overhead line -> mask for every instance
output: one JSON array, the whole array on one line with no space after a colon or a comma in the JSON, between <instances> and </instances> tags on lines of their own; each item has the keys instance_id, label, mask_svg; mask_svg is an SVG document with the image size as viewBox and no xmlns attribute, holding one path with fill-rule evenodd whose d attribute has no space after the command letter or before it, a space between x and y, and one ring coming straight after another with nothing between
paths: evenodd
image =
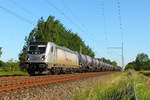
<instances>
[{"instance_id":1,"label":"overhead line","mask_svg":"<svg viewBox=\"0 0 150 100\"><path fill-rule=\"evenodd\" d=\"M121 9L121 4L120 0L117 0L117 4L118 14L119 26L121 35L121 39L123 43L123 26L122 22Z\"/></svg>"},{"instance_id":2,"label":"overhead line","mask_svg":"<svg viewBox=\"0 0 150 100\"><path fill-rule=\"evenodd\" d=\"M79 26L70 18L61 10L53 4L48 0L45 0L49 6L53 7L55 9L62 15L69 21L77 27L80 31L85 32L80 26Z\"/></svg>"},{"instance_id":3,"label":"overhead line","mask_svg":"<svg viewBox=\"0 0 150 100\"><path fill-rule=\"evenodd\" d=\"M65 0L61 0L61 1L64 6L64 8L68 10L73 18L78 21L79 21L79 17L73 13L73 12L69 6L70 5L65 5L67 4L63 1ZM94 39L90 36L92 35L87 32L88 30L83 23L80 22L80 24L78 23L79 26L81 26L84 31L84 32L88 33L85 35L89 35L87 36L91 38L91 42L95 43L94 42ZM95 48L92 44L92 48L95 49ZM96 52L95 50L94 52Z\"/></svg>"},{"instance_id":4,"label":"overhead line","mask_svg":"<svg viewBox=\"0 0 150 100\"><path fill-rule=\"evenodd\" d=\"M105 9L105 4L104 0L101 1L102 5L102 12L103 20L104 30L105 38L106 42L108 39L107 34L108 36L106 26L106 22Z\"/></svg>"},{"instance_id":5,"label":"overhead line","mask_svg":"<svg viewBox=\"0 0 150 100\"><path fill-rule=\"evenodd\" d=\"M69 6L70 5L65 5L67 4L63 1L65 0L61 0L63 5L64 5L64 9L65 8L69 11L73 18L74 16L74 19L79 20L79 17L75 14L73 12ZM84 27L85 30L87 31L88 30L83 23L80 23L81 26Z\"/></svg>"},{"instance_id":6,"label":"overhead line","mask_svg":"<svg viewBox=\"0 0 150 100\"><path fill-rule=\"evenodd\" d=\"M32 21L28 19L24 18L26 17L21 16L14 12L9 9L2 6L0 6L0 10L1 9L6 12L10 14L23 21L29 24L34 25Z\"/></svg>"},{"instance_id":7,"label":"overhead line","mask_svg":"<svg viewBox=\"0 0 150 100\"><path fill-rule=\"evenodd\" d=\"M122 22L121 9L121 4L120 0L117 0L117 6L118 14L119 26L121 35L122 47L122 67L124 68L125 67L124 64L124 42L123 38L124 40L123 35L123 26Z\"/></svg>"},{"instance_id":8,"label":"overhead line","mask_svg":"<svg viewBox=\"0 0 150 100\"><path fill-rule=\"evenodd\" d=\"M29 15L34 16L34 14L27 9L17 3L16 1L12 0L7 0L10 2L16 6L17 6L22 10Z\"/></svg>"}]
</instances>

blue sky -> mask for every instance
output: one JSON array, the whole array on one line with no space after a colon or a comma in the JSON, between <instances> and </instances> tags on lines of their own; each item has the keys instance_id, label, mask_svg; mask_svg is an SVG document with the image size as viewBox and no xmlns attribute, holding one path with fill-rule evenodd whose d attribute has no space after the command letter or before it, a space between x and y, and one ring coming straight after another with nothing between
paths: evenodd
<instances>
[{"instance_id":1,"label":"blue sky","mask_svg":"<svg viewBox=\"0 0 150 100\"><path fill-rule=\"evenodd\" d=\"M121 35L119 27L118 13L117 4L117 0L53 0L49 0L52 5L47 4L47 0L13 0L14 2L10 0L0 0L0 6L10 10L16 14L32 22L34 25L30 24L23 20L18 18L15 16L7 12L0 8L0 47L3 47L3 54L1 58L2 60L6 61L12 58L18 61L18 55L22 48L25 42L24 40L25 36L28 36L30 32L35 26L39 18L43 16L45 20L50 15L55 16L55 18L59 20L66 28L71 30L79 35L85 42L87 44L93 49L97 57L105 57L110 59L115 60L120 64L121 56L121 51L119 50L108 49L108 47L117 46L121 46ZM134 60L137 54L142 52L146 53L150 55L150 49L148 44L150 35L150 19L149 21L150 15L149 11L150 7L150 1L146 0L121 0L121 12L123 25L124 41L124 47L125 63L127 63ZM104 25L103 7L101 3L104 1L104 5L105 21L106 25ZM62 14L63 12L67 17ZM54 5L57 9L53 7ZM72 19L73 23L70 21ZM103 30L106 29L106 32Z\"/></svg>"}]
</instances>

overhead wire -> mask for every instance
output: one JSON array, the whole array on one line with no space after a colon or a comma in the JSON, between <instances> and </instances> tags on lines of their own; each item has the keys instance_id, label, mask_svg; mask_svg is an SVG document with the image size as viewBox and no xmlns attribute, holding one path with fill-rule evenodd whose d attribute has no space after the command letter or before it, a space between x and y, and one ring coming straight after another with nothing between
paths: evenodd
<instances>
[{"instance_id":1,"label":"overhead wire","mask_svg":"<svg viewBox=\"0 0 150 100\"><path fill-rule=\"evenodd\" d=\"M80 26L76 23L69 17L61 10L51 2L49 1L51 0L44 0L46 1L48 5L52 7L62 15L71 23L78 29L82 32L83 32L84 34L85 32L87 36L87 31L86 33L87 30L86 31L82 28L80 27L82 26ZM92 38L91 40L93 40ZM91 36L90 35L90 37L91 37ZM93 48L94 48L94 47L93 46Z\"/></svg>"},{"instance_id":2,"label":"overhead wire","mask_svg":"<svg viewBox=\"0 0 150 100\"><path fill-rule=\"evenodd\" d=\"M9 2L13 4L19 8L27 14L33 16L35 16L33 13L21 5L14 0L8 0Z\"/></svg>"},{"instance_id":3,"label":"overhead wire","mask_svg":"<svg viewBox=\"0 0 150 100\"><path fill-rule=\"evenodd\" d=\"M100 0L101 10L102 13L101 14L103 21L103 28L104 36L105 44L104 42L105 46L105 47L107 54L106 54L108 58L111 58L110 51L108 50L109 44L108 34L107 27L106 16L106 12L105 5L106 7L105 0ZM111 53L112 53L112 52L111 51Z\"/></svg>"},{"instance_id":4,"label":"overhead wire","mask_svg":"<svg viewBox=\"0 0 150 100\"><path fill-rule=\"evenodd\" d=\"M73 12L69 5L66 4L64 0L61 0L62 4L63 4L64 8L68 10L73 18L76 20L80 20L80 18L74 13ZM86 31L88 30L83 23L80 22L80 26L84 28L85 32Z\"/></svg>"},{"instance_id":5,"label":"overhead wire","mask_svg":"<svg viewBox=\"0 0 150 100\"><path fill-rule=\"evenodd\" d=\"M69 5L66 4L64 0L59 0L61 1L64 8L65 9L67 9L72 17L73 18L78 21L81 19L74 13L73 12ZM94 42L94 38L91 37L91 33L90 35L87 28L83 23L79 22L81 23L78 23L79 27L80 25L84 31L84 34L86 31L86 36L87 34L89 38L91 38L91 42L95 43ZM94 45L92 45L92 48L95 49ZM96 51L95 50L95 52L96 52Z\"/></svg>"},{"instance_id":6,"label":"overhead wire","mask_svg":"<svg viewBox=\"0 0 150 100\"><path fill-rule=\"evenodd\" d=\"M34 25L34 23L30 20L18 14L11 10L0 5L0 9L10 14L23 21L29 24Z\"/></svg>"},{"instance_id":7,"label":"overhead wire","mask_svg":"<svg viewBox=\"0 0 150 100\"><path fill-rule=\"evenodd\" d=\"M123 26L122 22L121 9L121 4L120 0L117 0L117 6L118 14L119 26L120 31L121 35L121 40L123 44Z\"/></svg>"},{"instance_id":8,"label":"overhead wire","mask_svg":"<svg viewBox=\"0 0 150 100\"><path fill-rule=\"evenodd\" d=\"M73 26L77 26L75 27L78 28L80 31L85 32L82 28L78 25L69 17L61 10L56 6L52 3L51 4L50 0L43 0L46 1L47 4L51 7L52 7L62 15L71 23L75 25Z\"/></svg>"},{"instance_id":9,"label":"overhead wire","mask_svg":"<svg viewBox=\"0 0 150 100\"><path fill-rule=\"evenodd\" d=\"M123 36L124 38L123 34L124 36L123 29L122 19L121 10L121 4L120 0L117 0L117 4L118 14L119 26L121 35L122 49L122 67L124 68L125 67L124 64L124 39Z\"/></svg>"},{"instance_id":10,"label":"overhead wire","mask_svg":"<svg viewBox=\"0 0 150 100\"><path fill-rule=\"evenodd\" d=\"M101 3L102 15L103 17L103 21L104 31L106 43L108 40L108 35L106 26L106 22L105 9L105 4L104 0L102 0Z\"/></svg>"}]
</instances>

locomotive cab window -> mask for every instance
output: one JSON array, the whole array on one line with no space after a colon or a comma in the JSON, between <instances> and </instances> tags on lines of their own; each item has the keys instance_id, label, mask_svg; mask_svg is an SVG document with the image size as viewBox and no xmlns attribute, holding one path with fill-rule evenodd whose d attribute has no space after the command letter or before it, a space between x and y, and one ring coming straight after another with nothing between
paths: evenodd
<instances>
[{"instance_id":1,"label":"locomotive cab window","mask_svg":"<svg viewBox=\"0 0 150 100\"><path fill-rule=\"evenodd\" d=\"M38 45L38 52L39 50L40 54L45 53L46 49L46 46L44 45Z\"/></svg>"},{"instance_id":2,"label":"locomotive cab window","mask_svg":"<svg viewBox=\"0 0 150 100\"><path fill-rule=\"evenodd\" d=\"M34 46L30 46L29 49L28 53L33 54L40 54L45 53L46 49L46 46L44 45L32 45Z\"/></svg>"},{"instance_id":3,"label":"locomotive cab window","mask_svg":"<svg viewBox=\"0 0 150 100\"><path fill-rule=\"evenodd\" d=\"M36 51L37 47L38 46L30 46L29 49L29 51Z\"/></svg>"},{"instance_id":4,"label":"locomotive cab window","mask_svg":"<svg viewBox=\"0 0 150 100\"><path fill-rule=\"evenodd\" d=\"M39 47L40 54L41 53L45 53L46 47Z\"/></svg>"}]
</instances>

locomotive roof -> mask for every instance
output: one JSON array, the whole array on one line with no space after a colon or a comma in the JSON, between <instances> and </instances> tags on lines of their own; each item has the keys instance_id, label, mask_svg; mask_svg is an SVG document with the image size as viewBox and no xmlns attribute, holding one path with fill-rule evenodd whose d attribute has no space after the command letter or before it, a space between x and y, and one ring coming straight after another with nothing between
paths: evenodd
<instances>
[{"instance_id":1,"label":"locomotive roof","mask_svg":"<svg viewBox=\"0 0 150 100\"><path fill-rule=\"evenodd\" d=\"M68 48L61 46L55 44L57 48L59 48L72 53L77 54L77 51L74 51Z\"/></svg>"},{"instance_id":2,"label":"locomotive roof","mask_svg":"<svg viewBox=\"0 0 150 100\"><path fill-rule=\"evenodd\" d=\"M48 42L30 42L30 45L47 45Z\"/></svg>"}]
</instances>

